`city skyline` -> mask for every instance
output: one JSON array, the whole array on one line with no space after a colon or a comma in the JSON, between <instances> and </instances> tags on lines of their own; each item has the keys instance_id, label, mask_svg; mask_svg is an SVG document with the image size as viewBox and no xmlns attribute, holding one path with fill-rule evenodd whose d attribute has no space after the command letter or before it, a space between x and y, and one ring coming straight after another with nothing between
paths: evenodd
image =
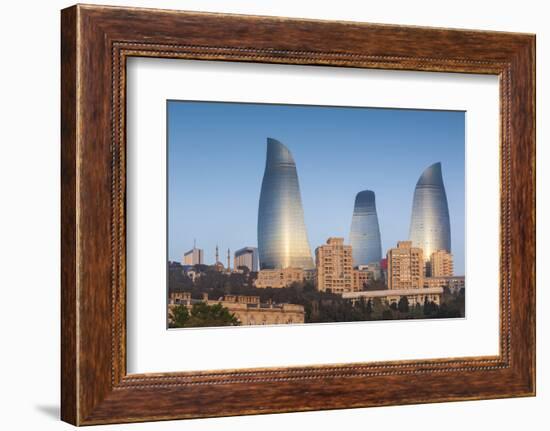
<instances>
[{"instance_id":1,"label":"city skyline","mask_svg":"<svg viewBox=\"0 0 550 431\"><path fill-rule=\"evenodd\" d=\"M262 171L265 166L265 141L268 136L275 136L287 145L296 160L303 204L303 210L311 254L331 236L343 237L350 244L349 229L352 219L355 195L366 188L376 193L378 216L382 240L382 257L395 243L409 238L408 233L416 181L427 166L442 160L445 167L445 185L449 199L455 267L457 273L464 273L464 113L452 111L393 110L369 108L316 107L289 105L234 104L170 101L168 107L169 171L169 260L180 261L183 253L192 248L193 238L197 238L197 247L203 249L205 263L213 262L213 246L234 251L243 247L259 245L255 236ZM261 129L265 129L264 136L256 141ZM225 139L219 139L226 127ZM331 141L337 142L330 152Z\"/></svg>"}]
</instances>

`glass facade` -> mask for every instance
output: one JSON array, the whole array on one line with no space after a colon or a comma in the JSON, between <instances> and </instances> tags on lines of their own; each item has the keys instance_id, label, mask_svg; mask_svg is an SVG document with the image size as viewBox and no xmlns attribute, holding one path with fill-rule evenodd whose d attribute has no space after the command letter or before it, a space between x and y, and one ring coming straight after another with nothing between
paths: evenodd
<instances>
[{"instance_id":1,"label":"glass facade","mask_svg":"<svg viewBox=\"0 0 550 431\"><path fill-rule=\"evenodd\" d=\"M242 266L247 267L249 271L256 272L258 271L258 251L256 247L245 247L238 250L234 252L234 264L235 270Z\"/></svg>"},{"instance_id":2,"label":"glass facade","mask_svg":"<svg viewBox=\"0 0 550 431\"><path fill-rule=\"evenodd\" d=\"M433 251L438 250L445 250L451 253L451 244L450 223L448 205L442 175L441 163L436 163L426 168L420 177L416 185L414 195L409 237L415 247L423 248L425 260L429 259Z\"/></svg>"},{"instance_id":3,"label":"glass facade","mask_svg":"<svg viewBox=\"0 0 550 431\"><path fill-rule=\"evenodd\" d=\"M260 269L275 269L292 267L307 269L312 269L314 266L306 230L296 167L292 154L282 143L272 138L268 138L266 164L262 184L259 204L258 221L258 250L260 265Z\"/></svg>"},{"instance_id":4,"label":"glass facade","mask_svg":"<svg viewBox=\"0 0 550 431\"><path fill-rule=\"evenodd\" d=\"M382 257L381 244L381 239L375 201L375 192L368 190L360 191L356 196L350 234L350 243L352 247L353 265L356 267L360 265L366 265L374 262L379 263Z\"/></svg>"}]
</instances>

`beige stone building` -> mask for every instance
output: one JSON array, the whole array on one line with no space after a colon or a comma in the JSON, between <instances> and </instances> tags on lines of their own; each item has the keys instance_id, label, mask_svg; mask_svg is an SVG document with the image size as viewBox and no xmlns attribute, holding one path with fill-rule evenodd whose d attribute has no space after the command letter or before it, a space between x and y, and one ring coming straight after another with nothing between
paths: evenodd
<instances>
[{"instance_id":1,"label":"beige stone building","mask_svg":"<svg viewBox=\"0 0 550 431\"><path fill-rule=\"evenodd\" d=\"M461 289L465 287L465 276L451 276L449 277L426 277L424 280L424 287L426 288L439 287L443 288L445 287L449 288L453 292L457 292Z\"/></svg>"},{"instance_id":2,"label":"beige stone building","mask_svg":"<svg viewBox=\"0 0 550 431\"><path fill-rule=\"evenodd\" d=\"M335 293L351 292L355 290L353 270L352 247L349 245L344 245L344 239L332 237L328 239L326 244L320 246L315 250L316 260L316 269L317 289L320 291L328 291Z\"/></svg>"},{"instance_id":3,"label":"beige stone building","mask_svg":"<svg viewBox=\"0 0 550 431\"><path fill-rule=\"evenodd\" d=\"M359 291L363 290L366 285L374 278L373 272L367 269L353 269L353 291Z\"/></svg>"},{"instance_id":4,"label":"beige stone building","mask_svg":"<svg viewBox=\"0 0 550 431\"><path fill-rule=\"evenodd\" d=\"M293 282L303 282L306 278L306 274L304 270L300 268L286 268L282 269L264 269L259 271L255 283L255 287L260 288L282 288L290 286Z\"/></svg>"},{"instance_id":5,"label":"beige stone building","mask_svg":"<svg viewBox=\"0 0 550 431\"><path fill-rule=\"evenodd\" d=\"M378 280L382 279L382 269L380 263L381 262L372 262L366 265L360 265L356 268L359 270L368 271L371 273L371 278L374 280Z\"/></svg>"},{"instance_id":6,"label":"beige stone building","mask_svg":"<svg viewBox=\"0 0 550 431\"><path fill-rule=\"evenodd\" d=\"M409 289L419 289L423 287L424 271L424 265L423 252L421 248L412 247L412 241L399 241L396 248L389 249L387 253L387 263L388 267L387 274L387 282L389 290L400 289L398 290Z\"/></svg>"},{"instance_id":7,"label":"beige stone building","mask_svg":"<svg viewBox=\"0 0 550 431\"><path fill-rule=\"evenodd\" d=\"M431 277L450 277L454 275L453 256L448 252L444 250L436 250L431 254L430 259L430 265L429 265Z\"/></svg>"},{"instance_id":8,"label":"beige stone building","mask_svg":"<svg viewBox=\"0 0 550 431\"><path fill-rule=\"evenodd\" d=\"M410 306L415 306L416 304L423 305L425 300L431 301L439 305L441 302L441 297L444 289L440 287L432 287L434 288L412 289L403 289L381 290L354 292L346 293L342 294L343 298L349 299L353 302L358 301L362 296L366 300L378 298L389 305L393 303L397 304L402 296L406 297Z\"/></svg>"},{"instance_id":9,"label":"beige stone building","mask_svg":"<svg viewBox=\"0 0 550 431\"><path fill-rule=\"evenodd\" d=\"M184 305L191 310L193 303L205 302L209 305L220 304L234 314L242 325L264 325L287 324L300 324L305 322L305 314L303 305L285 303L279 304L269 302L261 304L259 296L233 295L227 295L217 300L212 300L208 299L208 295L204 294L202 300L192 300L190 292L171 292L169 296L169 310L178 305Z\"/></svg>"}]
</instances>

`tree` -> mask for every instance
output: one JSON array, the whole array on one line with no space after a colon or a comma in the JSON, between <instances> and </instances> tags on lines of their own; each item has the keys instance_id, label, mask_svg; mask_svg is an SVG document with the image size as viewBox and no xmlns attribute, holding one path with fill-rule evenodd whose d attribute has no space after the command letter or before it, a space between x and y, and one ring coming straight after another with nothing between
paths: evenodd
<instances>
[{"instance_id":1,"label":"tree","mask_svg":"<svg viewBox=\"0 0 550 431\"><path fill-rule=\"evenodd\" d=\"M425 316L428 316L430 313L430 304L427 296L424 297L423 312Z\"/></svg>"},{"instance_id":2,"label":"tree","mask_svg":"<svg viewBox=\"0 0 550 431\"><path fill-rule=\"evenodd\" d=\"M170 320L169 326L172 328L197 327L239 326L240 323L236 316L220 304L209 305L203 301L192 305L191 312L184 304L179 304L171 309Z\"/></svg>"},{"instance_id":3,"label":"tree","mask_svg":"<svg viewBox=\"0 0 550 431\"><path fill-rule=\"evenodd\" d=\"M194 268L197 272L203 273L208 271L209 267L208 265L202 264L196 264L195 263Z\"/></svg>"},{"instance_id":4,"label":"tree","mask_svg":"<svg viewBox=\"0 0 550 431\"><path fill-rule=\"evenodd\" d=\"M243 272L243 274L247 275L247 277L250 272L250 269L246 266L240 265L242 266L238 266L237 269Z\"/></svg>"},{"instance_id":5,"label":"tree","mask_svg":"<svg viewBox=\"0 0 550 431\"><path fill-rule=\"evenodd\" d=\"M382 314L382 319L387 320L391 320L393 319L393 315L390 309L385 309Z\"/></svg>"},{"instance_id":6,"label":"tree","mask_svg":"<svg viewBox=\"0 0 550 431\"><path fill-rule=\"evenodd\" d=\"M371 279L368 283L364 284L362 290L369 291L387 290L387 287L384 281Z\"/></svg>"},{"instance_id":7,"label":"tree","mask_svg":"<svg viewBox=\"0 0 550 431\"><path fill-rule=\"evenodd\" d=\"M187 308L184 304L179 304L171 309L171 320L168 327L179 328L186 326L190 316Z\"/></svg>"},{"instance_id":8,"label":"tree","mask_svg":"<svg viewBox=\"0 0 550 431\"><path fill-rule=\"evenodd\" d=\"M373 304L372 299L369 298L368 303L367 301L366 312L368 316L369 314L369 316L373 313L374 309L373 308Z\"/></svg>"},{"instance_id":9,"label":"tree","mask_svg":"<svg viewBox=\"0 0 550 431\"><path fill-rule=\"evenodd\" d=\"M240 323L236 316L220 304L209 305L204 302L200 302L193 305L191 312L190 318L185 326L190 327L205 327L228 326L238 326Z\"/></svg>"},{"instance_id":10,"label":"tree","mask_svg":"<svg viewBox=\"0 0 550 431\"><path fill-rule=\"evenodd\" d=\"M398 308L399 312L404 313L408 313L409 311L409 304L408 300L406 296L401 296L401 297L398 303Z\"/></svg>"},{"instance_id":11,"label":"tree","mask_svg":"<svg viewBox=\"0 0 550 431\"><path fill-rule=\"evenodd\" d=\"M439 309L438 305L434 302L433 301L429 301L427 297L425 297L423 311L425 316L430 317L438 317Z\"/></svg>"}]
</instances>

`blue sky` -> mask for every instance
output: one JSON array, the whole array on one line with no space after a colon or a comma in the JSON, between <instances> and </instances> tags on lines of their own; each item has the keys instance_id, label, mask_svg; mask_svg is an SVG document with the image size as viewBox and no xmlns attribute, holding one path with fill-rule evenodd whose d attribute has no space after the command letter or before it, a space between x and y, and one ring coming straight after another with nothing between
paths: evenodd
<instances>
[{"instance_id":1,"label":"blue sky","mask_svg":"<svg viewBox=\"0 0 550 431\"><path fill-rule=\"evenodd\" d=\"M168 249L169 259L180 261L184 252L192 248L194 238L198 247L204 249L206 263L213 263L216 244L220 247L221 260L225 265L227 250L257 245L257 211L266 153L266 137L278 139L290 149L296 162L308 235L312 251L330 236L342 236L348 241L355 194L367 188L375 192L382 242L383 254L399 240L407 240L415 185L423 170L433 162L441 162L450 212L452 249L456 274L464 274L465 224L465 112L367 108L323 107L312 106L168 101Z\"/></svg>"}]
</instances>

